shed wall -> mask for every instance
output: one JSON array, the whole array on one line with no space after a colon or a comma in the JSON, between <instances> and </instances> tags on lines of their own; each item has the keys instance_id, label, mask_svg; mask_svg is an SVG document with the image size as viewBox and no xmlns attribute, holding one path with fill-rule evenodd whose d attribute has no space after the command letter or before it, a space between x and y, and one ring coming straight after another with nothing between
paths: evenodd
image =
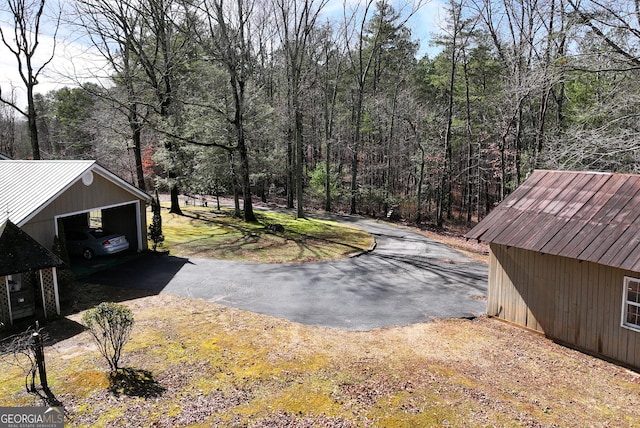
<instances>
[{"instance_id":1,"label":"shed wall","mask_svg":"<svg viewBox=\"0 0 640 428\"><path fill-rule=\"evenodd\" d=\"M58 215L83 211L96 208L120 204L139 200L129 192L98 174L94 174L94 180L90 186L86 186L80 180L60 195L29 221L22 226L23 230L47 248L51 248L55 231L54 217ZM140 200L140 218L143 249L146 249L146 213L144 201Z\"/></svg>"},{"instance_id":2,"label":"shed wall","mask_svg":"<svg viewBox=\"0 0 640 428\"><path fill-rule=\"evenodd\" d=\"M554 256L491 243L487 314L543 333L549 337L588 352L640 368L640 332L621 327L623 285L625 276L640 278L640 273L613 268L589 262L584 262L564 257Z\"/></svg>"}]
</instances>

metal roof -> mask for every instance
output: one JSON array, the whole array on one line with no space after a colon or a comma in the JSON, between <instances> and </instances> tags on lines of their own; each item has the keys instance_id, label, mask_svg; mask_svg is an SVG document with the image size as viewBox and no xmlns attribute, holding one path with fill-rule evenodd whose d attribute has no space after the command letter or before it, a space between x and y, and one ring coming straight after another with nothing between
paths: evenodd
<instances>
[{"instance_id":1,"label":"metal roof","mask_svg":"<svg viewBox=\"0 0 640 428\"><path fill-rule=\"evenodd\" d=\"M640 175L585 172L551 171L537 170L475 227L465 235L469 238L549 254L602 264L623 269L640 272Z\"/></svg>"},{"instance_id":2,"label":"metal roof","mask_svg":"<svg viewBox=\"0 0 640 428\"><path fill-rule=\"evenodd\" d=\"M86 172L90 171L98 174L124 188L140 199L151 200L148 195L102 167L92 160L2 160L0 164L0 225L8 219L20 227L38 213L59 195L81 179Z\"/></svg>"}]
</instances>

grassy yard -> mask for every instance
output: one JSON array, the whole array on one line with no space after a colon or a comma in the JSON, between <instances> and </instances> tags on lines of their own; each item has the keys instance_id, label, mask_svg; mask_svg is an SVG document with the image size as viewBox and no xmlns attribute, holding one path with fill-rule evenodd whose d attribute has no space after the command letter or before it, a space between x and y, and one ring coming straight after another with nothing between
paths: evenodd
<instances>
[{"instance_id":1,"label":"grassy yard","mask_svg":"<svg viewBox=\"0 0 640 428\"><path fill-rule=\"evenodd\" d=\"M122 362L128 369L119 382L109 382L105 364L86 331L64 339L64 330L81 319L82 311L66 317L62 328L48 327L62 339L45 349L51 390L65 407L70 427L154 426L295 427L330 427L551 426L573 427L596 426L640 426L640 375L560 346L540 336L492 319L447 320L368 332L351 332L306 326L201 301L167 295L143 296L128 295L131 291L84 285L90 293L112 293L134 311L136 322L132 339L126 346ZM24 375L9 357L1 357L0 395L3 406L37 405L40 401L24 391Z\"/></svg>"},{"instance_id":2,"label":"grassy yard","mask_svg":"<svg viewBox=\"0 0 640 428\"><path fill-rule=\"evenodd\" d=\"M183 209L184 216L172 215L164 208L162 212L165 241L161 249L169 250L172 255L187 257L198 257L273 263L318 261L342 258L369 249L374 242L372 236L362 230L331 221L314 218L297 219L291 215L272 211L255 210L259 223L246 223L233 216L233 210L226 208L220 210L204 207L189 206ZM275 224L283 225L284 232L274 232L268 227ZM148 223L151 224L151 213L148 213Z\"/></svg>"}]
</instances>

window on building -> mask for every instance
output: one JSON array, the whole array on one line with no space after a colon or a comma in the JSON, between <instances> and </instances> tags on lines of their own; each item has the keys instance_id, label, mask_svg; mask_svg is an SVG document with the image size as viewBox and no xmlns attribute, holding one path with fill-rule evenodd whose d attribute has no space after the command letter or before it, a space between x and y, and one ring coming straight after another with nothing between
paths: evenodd
<instances>
[{"instance_id":1,"label":"window on building","mask_svg":"<svg viewBox=\"0 0 640 428\"><path fill-rule=\"evenodd\" d=\"M640 330L640 279L625 277L624 286L622 320L622 326Z\"/></svg>"}]
</instances>

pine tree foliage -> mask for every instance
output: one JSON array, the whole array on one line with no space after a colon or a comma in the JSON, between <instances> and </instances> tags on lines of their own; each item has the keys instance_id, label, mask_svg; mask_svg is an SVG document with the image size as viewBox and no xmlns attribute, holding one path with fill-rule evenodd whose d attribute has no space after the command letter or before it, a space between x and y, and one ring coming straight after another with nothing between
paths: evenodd
<instances>
[{"instance_id":1,"label":"pine tree foliage","mask_svg":"<svg viewBox=\"0 0 640 428\"><path fill-rule=\"evenodd\" d=\"M443 8L441 28L435 28L431 47L410 31L424 12L422 1L357 0L343 3L340 13L329 13L330 2L319 0L197 0L80 0L77 22L112 64L113 72L103 85L78 89L60 89L39 98L39 132L45 157L92 155L124 178L168 192L179 189L191 193L235 195L237 210L253 221L252 198L274 199L303 213L303 204L384 217L394 206L394 213L409 220L437 224L453 220L471 222L483 217L536 168L640 172L640 51L638 3L562 0L449 0ZM0 115L1 135L21 135L7 115ZM28 145L17 141L8 148L18 157L29 157Z\"/></svg>"}]
</instances>

